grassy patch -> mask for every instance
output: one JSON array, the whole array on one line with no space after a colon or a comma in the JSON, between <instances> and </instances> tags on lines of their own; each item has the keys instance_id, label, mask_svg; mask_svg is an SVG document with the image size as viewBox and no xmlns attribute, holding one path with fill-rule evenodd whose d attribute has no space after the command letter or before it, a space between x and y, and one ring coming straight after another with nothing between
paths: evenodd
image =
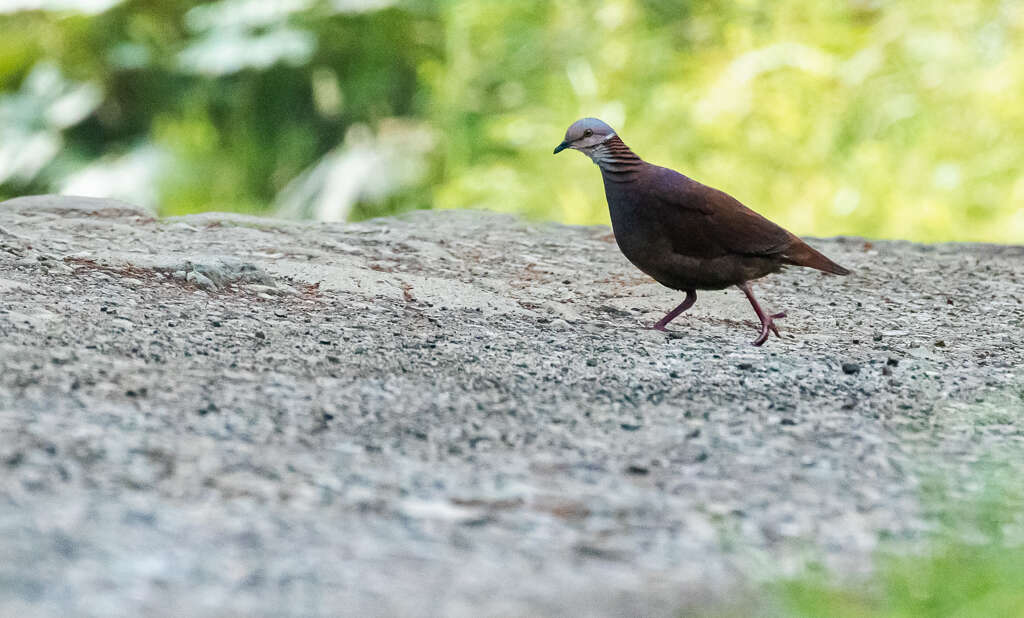
<instances>
[{"instance_id":1,"label":"grassy patch","mask_svg":"<svg viewBox=\"0 0 1024 618\"><path fill-rule=\"evenodd\" d=\"M796 578L768 586L753 603L745 603L742 609L733 608L721 615L850 618L872 617L909 618L925 617L960 618L1024 617L1024 485L1018 476L1008 474L998 477L1004 480L981 483L978 490L932 484L924 487L922 498L937 529L923 550L904 551L892 545L880 552L873 576L855 583L840 582L820 569Z\"/></svg>"},{"instance_id":2,"label":"grassy patch","mask_svg":"<svg viewBox=\"0 0 1024 618\"><path fill-rule=\"evenodd\" d=\"M782 584L777 594L783 614L792 616L848 618L870 616L901 617L1024 617L1024 547L1006 548L994 543L972 544L965 542L949 542L940 544L925 556L890 556L884 559L875 577L858 587L841 587L828 583L818 575Z\"/></svg>"}]
</instances>

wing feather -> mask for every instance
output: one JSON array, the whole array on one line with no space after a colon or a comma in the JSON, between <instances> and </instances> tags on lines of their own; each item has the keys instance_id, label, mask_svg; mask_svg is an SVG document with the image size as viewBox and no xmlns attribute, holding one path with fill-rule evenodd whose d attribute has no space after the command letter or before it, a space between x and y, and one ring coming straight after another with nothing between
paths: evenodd
<instances>
[{"instance_id":1,"label":"wing feather","mask_svg":"<svg viewBox=\"0 0 1024 618\"><path fill-rule=\"evenodd\" d=\"M791 233L745 206L733 197L719 190L709 187L667 168L661 169L652 180L655 197L669 208L664 209L668 216L665 224L672 227L673 250L682 255L703 258L713 258L731 254L736 255L774 257L784 253L796 239Z\"/></svg>"}]
</instances>

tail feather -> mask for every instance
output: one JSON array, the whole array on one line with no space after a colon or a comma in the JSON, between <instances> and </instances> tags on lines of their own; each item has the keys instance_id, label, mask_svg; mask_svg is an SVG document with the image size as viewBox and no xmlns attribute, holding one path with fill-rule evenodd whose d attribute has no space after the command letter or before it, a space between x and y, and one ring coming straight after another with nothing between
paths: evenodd
<instances>
[{"instance_id":1,"label":"tail feather","mask_svg":"<svg viewBox=\"0 0 1024 618\"><path fill-rule=\"evenodd\" d=\"M783 254L783 258L790 264L812 268L825 272L838 275L848 275L851 271L839 265L801 240L797 239Z\"/></svg>"}]
</instances>

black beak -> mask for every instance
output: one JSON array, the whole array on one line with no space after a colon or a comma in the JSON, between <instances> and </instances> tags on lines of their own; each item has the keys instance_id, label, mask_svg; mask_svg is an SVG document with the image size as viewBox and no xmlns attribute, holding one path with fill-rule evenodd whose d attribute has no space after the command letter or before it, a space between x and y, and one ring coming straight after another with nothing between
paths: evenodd
<instances>
[{"instance_id":1,"label":"black beak","mask_svg":"<svg viewBox=\"0 0 1024 618\"><path fill-rule=\"evenodd\" d=\"M563 150L570 147L570 143L567 141L563 141L554 149L553 154L557 154Z\"/></svg>"}]
</instances>

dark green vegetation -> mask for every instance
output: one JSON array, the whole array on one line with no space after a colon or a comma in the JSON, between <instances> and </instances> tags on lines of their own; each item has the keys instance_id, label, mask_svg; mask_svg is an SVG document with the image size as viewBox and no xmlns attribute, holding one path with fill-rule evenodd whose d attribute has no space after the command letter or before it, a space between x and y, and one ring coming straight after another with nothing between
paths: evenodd
<instances>
[{"instance_id":1,"label":"dark green vegetation","mask_svg":"<svg viewBox=\"0 0 1024 618\"><path fill-rule=\"evenodd\" d=\"M625 0L596 4L579 0L514 2L349 0L223 0L205 4L182 0L47 0L37 4L79 11L22 11L18 0L0 0L0 197L44 191L101 192L158 205L166 215L203 210L280 211L289 216L359 218L412 208L488 208L571 222L607 221L596 173L586 161L552 161L550 153L568 122L592 114L611 122L639 154L722 188L798 233L855 233L926 240L967 239L1018 242L1024 237L1024 178L1020 173L1024 67L1024 4L991 0L959 0L951 3L788 0L732 3Z\"/></svg>"}]
</instances>

